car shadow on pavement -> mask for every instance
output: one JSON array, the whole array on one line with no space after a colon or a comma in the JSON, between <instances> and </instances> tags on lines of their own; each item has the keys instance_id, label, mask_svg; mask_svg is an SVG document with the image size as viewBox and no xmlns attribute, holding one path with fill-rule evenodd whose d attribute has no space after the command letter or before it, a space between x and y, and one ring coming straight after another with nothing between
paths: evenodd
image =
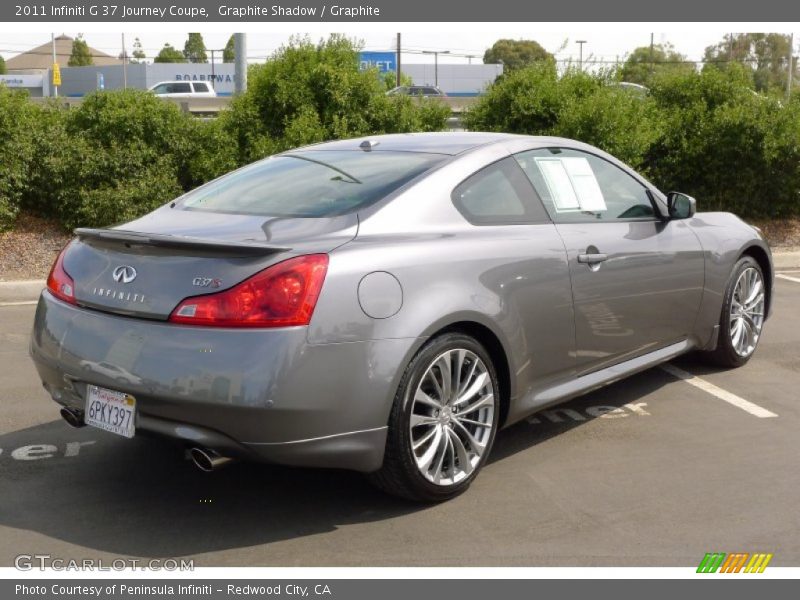
<instances>
[{"instance_id":1,"label":"car shadow on pavement","mask_svg":"<svg viewBox=\"0 0 800 600\"><path fill-rule=\"evenodd\" d=\"M333 531L343 525L381 521L430 508L389 497L371 486L361 474L344 471L287 468L258 464L236 463L210 474L196 470L176 444L150 436L125 440L91 428L72 429L60 420L0 436L0 526L29 531L85 548L89 558L93 552L119 556L158 558L185 556L265 544ZM558 407L583 415L583 421L566 418L556 423L543 416L535 426L523 421L499 433L488 466L594 420L585 409L602 405L612 410L633 402L671 381L669 376L655 369ZM15 555L37 550L18 546L11 534L0 546L0 566L9 566ZM280 557L265 552L262 565L284 564Z\"/></svg>"},{"instance_id":2,"label":"car shadow on pavement","mask_svg":"<svg viewBox=\"0 0 800 600\"><path fill-rule=\"evenodd\" d=\"M650 409L636 406L644 397L675 381L675 378L657 368L653 368L585 395L533 415L534 423L527 419L499 432L497 437L487 466L524 451L550 439L591 423L596 419L635 418L639 415L649 413Z\"/></svg>"}]
</instances>

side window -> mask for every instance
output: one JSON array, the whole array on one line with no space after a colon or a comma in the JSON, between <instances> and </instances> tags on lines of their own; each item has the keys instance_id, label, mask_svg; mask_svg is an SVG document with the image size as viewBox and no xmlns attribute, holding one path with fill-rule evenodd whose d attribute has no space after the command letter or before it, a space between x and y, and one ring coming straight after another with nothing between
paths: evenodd
<instances>
[{"instance_id":1,"label":"side window","mask_svg":"<svg viewBox=\"0 0 800 600\"><path fill-rule=\"evenodd\" d=\"M546 222L548 220L540 202L536 199L531 186L513 158L507 158L490 165L473 174L454 189L451 196L456 207L469 222L476 225L496 225Z\"/></svg>"},{"instance_id":2,"label":"side window","mask_svg":"<svg viewBox=\"0 0 800 600\"><path fill-rule=\"evenodd\" d=\"M196 92L208 92L209 90L207 84L202 82L194 82L193 84L195 93Z\"/></svg>"},{"instance_id":3,"label":"side window","mask_svg":"<svg viewBox=\"0 0 800 600\"><path fill-rule=\"evenodd\" d=\"M172 83L168 89L168 93L192 93L190 82L175 82L177 83Z\"/></svg>"},{"instance_id":4,"label":"side window","mask_svg":"<svg viewBox=\"0 0 800 600\"><path fill-rule=\"evenodd\" d=\"M167 89L169 84L159 84L161 85L157 85L153 90L153 93L158 94L163 94L168 93Z\"/></svg>"},{"instance_id":5,"label":"side window","mask_svg":"<svg viewBox=\"0 0 800 600\"><path fill-rule=\"evenodd\" d=\"M537 192L554 222L584 222L622 220L651 220L656 217L644 185L613 164L592 154L566 148L547 148L516 154L515 158Z\"/></svg>"}]
</instances>

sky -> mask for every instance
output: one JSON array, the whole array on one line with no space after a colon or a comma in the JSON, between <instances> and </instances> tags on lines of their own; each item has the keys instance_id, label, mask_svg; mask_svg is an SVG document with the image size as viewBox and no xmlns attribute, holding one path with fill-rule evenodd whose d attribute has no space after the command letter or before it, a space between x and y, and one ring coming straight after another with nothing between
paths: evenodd
<instances>
[{"instance_id":1,"label":"sky","mask_svg":"<svg viewBox=\"0 0 800 600\"><path fill-rule=\"evenodd\" d=\"M484 51L500 38L534 39L562 60L578 60L578 40L586 40L583 51L584 60L614 61L621 60L636 47L649 45L652 31L656 44L668 42L691 60L700 60L706 46L718 43L727 32L773 31L787 33L800 30L799 23L485 23L284 23L277 25L273 23L119 23L109 24L69 23L36 23L14 24L13 31L8 24L0 25L0 54L6 58L49 41L51 33L75 36L81 32L91 47L117 56L121 51L121 34L124 33L129 52L136 37L140 39L146 55L154 57L166 42L182 50L188 31L201 31L207 48L223 48L233 30L248 33L248 58L253 62L262 61L294 34L309 34L314 41L335 31L363 41L365 50L393 50L397 31L402 32L402 48L417 52L402 56L405 63L433 63L433 56L418 54L422 50L448 50L457 56L439 55L441 63L467 63L469 59L463 55L474 55L473 62L480 63Z\"/></svg>"}]
</instances>

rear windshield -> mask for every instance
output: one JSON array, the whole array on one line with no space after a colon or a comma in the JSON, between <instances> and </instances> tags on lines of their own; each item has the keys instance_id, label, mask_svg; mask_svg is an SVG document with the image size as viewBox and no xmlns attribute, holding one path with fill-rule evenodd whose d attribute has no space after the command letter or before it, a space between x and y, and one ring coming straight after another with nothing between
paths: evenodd
<instances>
[{"instance_id":1,"label":"rear windshield","mask_svg":"<svg viewBox=\"0 0 800 600\"><path fill-rule=\"evenodd\" d=\"M442 162L447 157L435 154L396 152L360 151L310 151L273 157L246 167L187 194L182 201L182 208L192 210L285 217L324 217L340 215L356 211L381 199L414 178Z\"/></svg>"}]
</instances>

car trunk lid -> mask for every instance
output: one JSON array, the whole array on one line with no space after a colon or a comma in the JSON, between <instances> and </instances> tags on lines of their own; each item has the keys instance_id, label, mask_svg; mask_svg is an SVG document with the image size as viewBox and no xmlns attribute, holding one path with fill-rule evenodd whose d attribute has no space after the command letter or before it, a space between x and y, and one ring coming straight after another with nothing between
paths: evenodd
<instances>
[{"instance_id":1,"label":"car trunk lid","mask_svg":"<svg viewBox=\"0 0 800 600\"><path fill-rule=\"evenodd\" d=\"M75 239L64 256L64 268L74 282L76 302L81 306L136 317L165 320L182 300L188 297L218 292L232 287L271 265L301 254L326 253L355 237L359 223L355 214L323 218L275 218L247 215L236 215L172 209L168 206L119 228L105 229L77 229Z\"/></svg>"}]
</instances>

